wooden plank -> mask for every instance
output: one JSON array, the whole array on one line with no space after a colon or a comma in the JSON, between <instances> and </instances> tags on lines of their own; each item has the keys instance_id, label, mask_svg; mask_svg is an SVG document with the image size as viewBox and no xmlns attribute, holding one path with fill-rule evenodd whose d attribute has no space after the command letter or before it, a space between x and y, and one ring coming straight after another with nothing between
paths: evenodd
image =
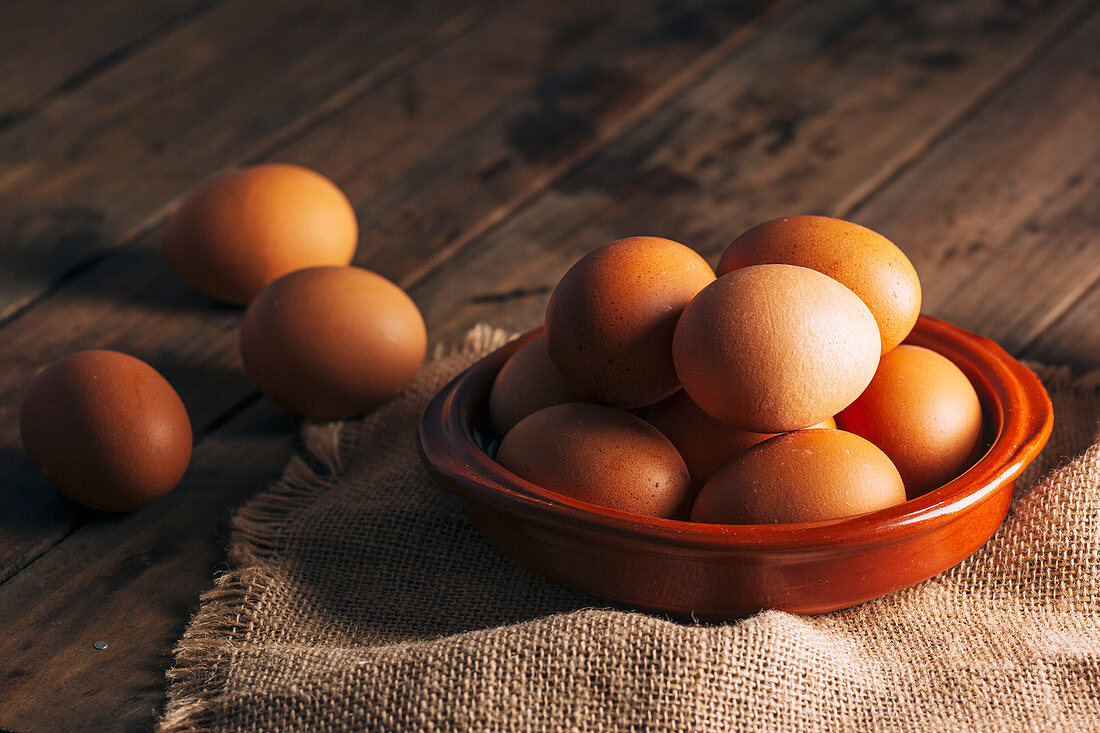
<instances>
[{"instance_id":1,"label":"wooden plank","mask_svg":"<svg viewBox=\"0 0 1100 733\"><path fill-rule=\"evenodd\" d=\"M496 322L510 318L528 318L521 326L537 319L542 306L530 308L532 302L544 299L544 295L527 296L502 292L515 287L540 286L544 281L537 267L524 267L525 258L534 256L538 265L563 270L572 260L571 247L585 249L606 240L607 233L614 236L625 232L615 230L631 222L627 216L651 209L659 210L633 224L664 223L660 233L674 234L685 218L696 214L702 221L721 223L721 214L711 210L723 189L702 188L698 206L694 209L683 194L676 194L675 177L659 169L673 161L703 161L698 147L689 144L696 136L676 137L675 130L684 128L700 137L720 131L727 141L744 134L744 128L729 131L730 118L715 115L711 102L724 101L729 108L730 97L715 101L718 90L709 79L609 147L607 152L565 179L488 236L473 243L448 266L434 271L425 282L444 289L448 282L464 283L465 290L451 289L459 298L450 302L423 300L421 305L433 305L433 334L448 333L460 324L491 315ZM41 618L48 618L48 612L69 608L75 625L65 627L70 634L57 640L58 646L43 644L60 661L39 679L32 664L23 661L32 650L17 648L5 657L6 663L26 672L23 690L54 688L32 688L32 683L51 680L50 674L66 675L64 664L67 659L74 668L86 669L79 656L89 654L69 639L94 626L94 620L83 626L79 621L81 607L87 615L88 584L117 571L123 555L111 555L109 539L99 539L82 546L86 532L97 531L97 526L90 525L78 531L0 589L0 618L21 618L41 611ZM810 89L826 82L820 77L800 78L797 57L787 66L772 56L760 57L762 47L781 44L786 56L799 51L798 34L816 35L829 26L825 8L817 7L789 19L769 33L768 44L756 44L744 57L756 59L750 66L741 65L742 56L715 74L725 74L727 80L754 74L753 78L772 78L769 71L778 74L777 87L798 78ZM850 142L834 155L831 166L820 166L805 175L816 180L812 185L799 179L786 188L767 195L760 193L760 206L811 208L828 211L830 201L841 201L865 179L847 173L846 161L861 162L863 153L856 142ZM874 107L872 89L878 89L878 95L892 86L882 77L869 76L865 88L834 67L822 76L837 79L840 86L832 91L841 109L849 109L850 93L867 106ZM927 107L930 97L914 99L912 107L895 107L891 115L877 114L880 127L898 126L897 148L937 127L925 119L925 127L915 129L900 121ZM40 589L53 587L49 579L77 573L96 559L87 557L89 548L108 548L101 566L87 578L47 594ZM167 513L133 528L145 537L126 549L127 553L143 552L158 529L152 525L175 523L177 517ZM117 604L111 617L120 617L119 611L133 603L132 590L116 589L93 599L100 605ZM1047 59L1023 81L1038 73L1050 88L1056 88L1067 69ZM782 157L782 146L769 157L756 157L740 152L723 159L724 164L735 165L743 154L749 162L775 159L780 170L792 162ZM177 598L168 575L145 586L141 590L167 598ZM494 258L507 259L511 269L523 269L525 277L493 281L500 271L491 266ZM152 686L155 678L147 667L119 677L118 684L134 686L139 679ZM210 464L223 472L227 465L248 465L250 450L217 459ZM203 503L203 511L194 518L186 518L187 526L199 526L210 517L209 504ZM849 32L856 34L859 28L877 34L876 21L868 19ZM186 563L185 557L165 555L157 564ZM1049 37L1056 22L1049 15L1040 38ZM720 246L731 232L714 230L712 240ZM812 130L824 124L824 119L810 118L802 124ZM1058 114L1061 110L1045 110L1031 103L1031 114ZM785 134L760 141L762 147L774 147ZM480 289L486 282L494 283L499 298ZM851 140L860 141L859 132L872 139L868 130L856 127ZM699 180L730 184L724 176L703 177ZM871 57L860 61L871 68L884 66ZM864 176L882 176L879 166L872 166ZM1080 51L1080 32L1071 39L1072 49ZM178 621L164 617L160 622L178 630ZM160 635L159 627L149 625L142 633ZM839 125L852 119L850 114L833 119ZM935 27L935 36L946 36L947 27ZM713 163L699 165L702 172L713 171ZM698 115L672 113L680 107ZM483 312L460 305L471 301ZM481 247L482 241L494 243L491 250ZM751 210L735 212L737 216L751 216ZM967 124L982 124L982 114ZM757 171L757 180L768 177L765 171ZM1019 45L1007 57L1023 53ZM781 130L783 126L765 126L760 129ZM189 511L193 505L186 503L180 507ZM243 419L261 405L242 414ZM597 206L590 202L592 198L600 199ZM759 114L765 122L772 116ZM799 135L787 143L794 146ZM976 86L976 79L970 78L970 86ZM1011 97L1013 87L1003 93ZM47 575L52 566L56 575ZM889 38L881 40L889 48ZM796 178L788 173L786 181ZM0 724L12 724L2 718ZM955 87L943 84L949 91ZM634 184L640 178L645 184ZM563 252L555 258L550 254Z\"/></svg>"},{"instance_id":2,"label":"wooden plank","mask_svg":"<svg viewBox=\"0 0 1100 733\"><path fill-rule=\"evenodd\" d=\"M96 517L58 551L34 564L35 574L19 575L4 585L0 614L0 726L21 731L100 730L147 730L164 702L164 671L170 664L169 653L218 566L224 563L224 539L228 528L226 507L237 505L261 484L275 477L291 454L293 423L283 412L264 400L222 426L217 441L205 441L197 449L185 481L162 502L125 517ZM105 640L109 647L99 652L91 644Z\"/></svg>"},{"instance_id":3,"label":"wooden plank","mask_svg":"<svg viewBox=\"0 0 1100 733\"><path fill-rule=\"evenodd\" d=\"M235 0L173 33L98 79L56 102L35 118L0 133L0 224L7 237L0 258L0 313L7 313L47 287L61 270L102 248L117 245L141 218L215 168L240 159L242 147L256 154L317 116L330 113L485 16L482 7L453 2L432 3L426 8L375 7L356 14L357 3L329 3L321 13L309 13L310 2L281 3L258 14L250 0ZM16 414L22 387L39 366L71 350L96 347L139 351L173 380L233 382L239 398L250 390L233 355L226 364L204 358L212 348L223 356L234 353L236 315L215 310L209 317L193 310L201 301L174 282L167 290L149 284L166 273L147 248L99 262L100 271L111 271L140 298L117 325L125 334L136 313L152 311L150 326L164 327L169 310L186 310L201 338L162 349L147 348L150 332L130 340L116 336L106 322L86 333L86 339L48 353L4 352L1 360L24 374L21 382L0 384L0 419L8 423L0 454L7 488L0 496L6 519L0 553L0 582L84 522L88 514L49 489L18 448ZM90 325L128 290L116 281L99 290L78 276L68 293L90 307L67 310L69 316L47 327L63 342ZM134 145L134 140L174 135L187 115L199 122L186 131L190 144ZM72 203L90 196L102 200L99 209ZM213 75L217 84L199 83ZM49 259L39 271L39 256ZM201 432L209 417L195 425ZM281 38L277 47L265 39Z\"/></svg>"},{"instance_id":4,"label":"wooden plank","mask_svg":"<svg viewBox=\"0 0 1100 733\"><path fill-rule=\"evenodd\" d=\"M75 88L146 46L175 26L213 7L218 0L101 0L91 13L87 4L78 0L8 0L0 6L0 130L27 117L50 100Z\"/></svg>"},{"instance_id":5,"label":"wooden plank","mask_svg":"<svg viewBox=\"0 0 1100 733\"><path fill-rule=\"evenodd\" d=\"M620 0L601 3L522 3L483 25L480 29L342 112L340 118L311 131L283 154L293 161L322 168L340 182L356 206L365 230L355 261L393 279L406 279L483 231L559 174L697 78L760 30L760 22L780 13L790 2L758 2L736 6L710 0L693 0L674 5L648 0ZM370 130L357 137L352 152L347 148L350 130Z\"/></svg>"},{"instance_id":6,"label":"wooden plank","mask_svg":"<svg viewBox=\"0 0 1100 733\"><path fill-rule=\"evenodd\" d=\"M110 268L120 290L115 295L132 299L120 314L110 292L67 291L56 301L59 306L54 318L40 323L43 348L17 335L16 323L0 331L0 341L12 346L11 352L0 346L1 361L24 378L15 383L0 376L0 423L6 426L0 456L5 485L0 497L3 507L0 538L0 582L26 565L89 518L90 514L52 490L23 453L18 434L18 412L21 395L27 382L41 366L66 353L84 348L107 348L121 350L148 361L181 391L197 434L234 403L224 402L225 390L231 390L236 401L251 393L253 387L241 370L237 349L236 327L240 317L237 310L213 308L162 270L161 262L140 256L118 257ZM162 336L181 325L191 334L191 342L163 343ZM126 283L144 282L145 288L126 293ZM161 276L148 282L150 269Z\"/></svg>"},{"instance_id":7,"label":"wooden plank","mask_svg":"<svg viewBox=\"0 0 1100 733\"><path fill-rule=\"evenodd\" d=\"M452 226L471 230L543 185L546 174L582 154L590 145L618 129L639 109L646 109L674 93L694 69L717 63L707 52L746 39L759 28L750 18L720 12L718 1L681 6L681 15L663 16L660 0L595 4L579 2L549 4L527 0L492 17L446 49L376 90L279 153L285 159L305 161L332 175L351 194L360 211L385 212L379 201L400 199L384 232L374 228L369 215L364 216L365 246L360 261L396 278L449 245ZM182 396L199 431L252 391L237 356L238 310L214 306L167 272L147 238L93 265L46 300L0 330L0 449L0 470L15 478L6 499L21 522L0 534L0 581L53 545L82 518L64 521L67 505L43 487L17 446L17 399L38 366L74 350L93 347L126 350L161 370ZM532 159L516 158L479 194L479 162L496 155L515 126L548 103L587 120L591 134L581 139L558 136ZM594 93L547 95L555 80L570 79L582 90L594 78L631 78L632 83L606 85ZM419 114L402 121L400 100L415 83ZM438 212L446 205L450 226L423 226L416 212ZM693 17L709 32L682 34L682 17ZM424 183L413 199L407 182L411 177ZM404 253L387 264L378 249Z\"/></svg>"},{"instance_id":8,"label":"wooden plank","mask_svg":"<svg viewBox=\"0 0 1100 733\"><path fill-rule=\"evenodd\" d=\"M0 318L11 315L89 259L128 240L158 217L168 202L214 171L266 150L424 55L484 16L491 1L471 4L450 0L365 4L351 0L320 3L302 0L257 5L256 0L230 0L188 24L184 24L90 82L51 103L31 118L0 132L0 227L6 236L0 258Z\"/></svg>"},{"instance_id":9,"label":"wooden plank","mask_svg":"<svg viewBox=\"0 0 1100 733\"><path fill-rule=\"evenodd\" d=\"M1100 117L1100 76L1081 59L1095 57L1100 44L1100 15L1095 14L1038 66L981 108L980 113L899 178L851 213L855 219L885 234L908 252L922 280L925 312L982 333L1017 354L1046 331L1052 321L1100 280L1100 242L1096 235L1100 217L1100 140L1096 122Z\"/></svg>"},{"instance_id":10,"label":"wooden plank","mask_svg":"<svg viewBox=\"0 0 1100 733\"><path fill-rule=\"evenodd\" d=\"M1079 372L1084 373L1100 369L1100 282L1093 281L1080 299L1072 303L1066 310L1050 320L1049 324L1029 343L1024 346L1022 353L1026 358L1052 364L1068 364ZM1098 229L1098 222L1092 222L1092 237Z\"/></svg>"},{"instance_id":11,"label":"wooden plank","mask_svg":"<svg viewBox=\"0 0 1100 733\"><path fill-rule=\"evenodd\" d=\"M21 727L30 724L48 726L62 719L68 724L84 720L85 712L80 710L49 711L55 718L43 717L42 713L22 706L32 690L40 696L42 687L37 678L40 669L53 680L52 684L72 695L77 694L82 697L94 695L100 700L111 700L126 696L133 685L127 681L138 679L144 684L139 686L139 704L149 708L151 695L159 695L162 681L159 665L169 644L163 640L177 637L184 618L177 605L176 614L167 614L157 609L142 608L142 626L129 625L115 626L124 638L148 638L149 642L130 654L126 664L91 676L85 660L98 658L75 640L84 638L78 631L95 625L97 629L117 618L127 618L133 602L120 592L106 600L99 599L99 607L107 611L93 614L86 628L80 619L88 617L79 613L70 614L57 637L45 641L39 648L53 650L29 661L24 667L34 670L25 677L20 676L21 687L11 693L17 700L16 711L20 715L10 719ZM64 546L35 563L33 576L19 575L3 588L23 588L25 577L41 577L53 572L71 574L90 554L89 547L109 547L116 539L97 536L86 540L88 533L98 532L98 523L92 523L70 537ZM184 548L175 560L167 559L160 561L156 567L167 567L164 576L150 574L146 588L161 599L178 598L181 604L195 597L195 589L184 583L178 587L173 579L177 574L171 564L191 562ZM116 562L102 561L88 576L52 596L48 603L68 607L73 605L73 596L86 595L89 582L97 583L104 573L117 573L117 562L133 553L136 548L128 546L111 555ZM642 76L644 88L654 86L650 79L663 80L678 67L692 61L697 54L689 53L694 42L685 44L670 43L677 56L666 51L662 59L648 56L654 62L664 60L664 64L652 64L653 71ZM644 39L609 44L609 38L596 36L592 40L586 56L590 57L602 46L608 46L599 51L600 56L618 56L633 64L645 60ZM150 321L147 315L141 315L129 325L135 326L134 331L127 331L131 346L141 347L144 333L153 352L149 355L155 364L161 348L151 345L156 339L155 333L168 327L167 321L156 324ZM193 338L199 329L224 315L231 316L226 322L235 327L238 312L226 310L212 313L200 312L198 317L206 320L191 331L193 344L200 351L199 360L209 362L209 358L201 354L209 342L219 347L221 331L211 339ZM127 281L148 270L149 260L140 253L135 251L115 262L110 271L122 274L121 282ZM164 281L145 282L138 301L142 306L138 311L161 311L164 304ZM614 94L607 94L612 104L587 116L597 122L597 133L603 125L624 117L629 111ZM179 522L192 529L213 517L208 503L196 517L180 517L177 510L164 519L156 518L148 521ZM76 330L95 326L111 307L110 301L100 297L92 297L106 306L104 310L93 308L75 324ZM551 165L574 149L574 145L563 145L561 150L548 149L543 164ZM207 304L169 279L174 293L200 307ZM12 613L14 617L37 618L36 613L24 606L13 610L0 605L0 613ZM64 299L72 292L78 301L89 296L78 288L67 289L58 295ZM233 456L230 461L222 457L216 465L222 470L238 461L247 460L240 456ZM72 664L42 665L45 658L77 660ZM518 175L511 184L513 188L529 180L531 175ZM210 380L212 370L189 377L201 381ZM172 378L170 364L164 369L175 382L188 379L184 374ZM56 606L40 611L51 616L56 615ZM109 684L93 681L98 676L110 680ZM587 66L583 56L572 62ZM512 23L505 23L496 32L503 32ZM90 725L99 722L102 718L89 718ZM154 541L157 535L152 535L144 541ZM226 353L234 352L220 343ZM225 428L220 428L216 435L221 436ZM539 47L535 46L532 50L541 54ZM638 94L638 89L631 89L631 94ZM167 300L171 302L174 296L169 295ZM258 456L255 460L262 461L264 457ZM172 315L161 313L167 319ZM151 309L148 301L154 301Z\"/></svg>"},{"instance_id":12,"label":"wooden plank","mask_svg":"<svg viewBox=\"0 0 1100 733\"><path fill-rule=\"evenodd\" d=\"M867 181L886 181L942 135L944 129L992 89L966 72L983 64L1019 66L1018 54L1045 53L1044 36L1033 29L1027 37L1036 43L1024 51L1004 47L1003 22L993 23L975 6L920 5L928 14L977 12L973 32L940 20L910 18L890 37L883 19L868 20L838 49L807 60L802 49L817 33L832 34L830 19L808 13L799 17L806 27L779 43L757 46L555 185L546 196L441 267L410 291L441 338L450 341L478 320L521 331L540 321L549 292L566 269L586 251L623 235L650 234L673 237L715 259L731 238L754 223L791 212L849 214L851 202L866 198ZM1011 309L1037 320L1045 300L1062 294L1066 279L1031 280L1027 307L1016 306L1013 291L998 291L996 284L1010 273L997 262L1014 267L1023 250L1064 274L1098 264L1092 243L1064 263L1053 262L1071 252L1041 247L1045 240L1032 235L1033 248L1022 248L1005 237L1004 222L1028 220L1046 227L1042 214L1086 205L1087 190L1050 208L1067 180L1095 166L1096 137L1088 129L1096 95L1089 68L1079 63L1091 39L1078 34L1069 48L1027 75L1027 82L1000 93L994 106L985 106L978 122L968 122L930 162L922 161L855 214L855 218L885 232L909 252L925 282L928 310L1003 338L1012 331L1007 320L999 328L980 315ZM959 217L950 200L966 202L968 215L988 230L985 255L968 272L966 285L945 286L946 269L936 269L934 253ZM966 189L998 180L1008 193L998 196L966 195ZM900 59L936 57L930 68L898 64ZM923 28L918 45L904 37L913 27ZM957 294L966 308L954 308L948 292ZM1077 22L1072 10L1056 22ZM948 73L939 58L956 59ZM1015 101L1016 92L1027 95L1023 104Z\"/></svg>"}]
</instances>

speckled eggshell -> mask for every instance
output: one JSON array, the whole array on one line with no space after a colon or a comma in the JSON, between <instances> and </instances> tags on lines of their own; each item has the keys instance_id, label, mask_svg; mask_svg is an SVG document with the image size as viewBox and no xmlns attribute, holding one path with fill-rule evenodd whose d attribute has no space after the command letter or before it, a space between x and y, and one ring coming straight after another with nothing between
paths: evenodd
<instances>
[{"instance_id":1,"label":"speckled eggshell","mask_svg":"<svg viewBox=\"0 0 1100 733\"><path fill-rule=\"evenodd\" d=\"M176 391L154 368L134 357L114 351L93 350L75 353L50 364L34 378L24 394L20 414L20 428L23 444L32 462L58 491L86 507L111 512L128 512L147 506L166 496L181 480L189 463L192 447L192 433L188 414Z\"/></svg>"},{"instance_id":2,"label":"speckled eggshell","mask_svg":"<svg viewBox=\"0 0 1100 733\"><path fill-rule=\"evenodd\" d=\"M214 178L191 193L162 228L160 243L161 254L180 277L208 296L235 305L247 305L263 288L286 273L312 266L349 265L357 247L358 227L355 212L343 192L325 176L300 166L284 164L266 164L247 168Z\"/></svg>"},{"instance_id":3,"label":"speckled eggshell","mask_svg":"<svg viewBox=\"0 0 1100 733\"><path fill-rule=\"evenodd\" d=\"M569 497L604 507L641 515L670 518L684 517L691 495L691 483L687 468L675 448L658 430L639 418L612 407L587 403L572 403L545 408L521 420L502 440L496 459L501 465L535 485Z\"/></svg>"},{"instance_id":4,"label":"speckled eggshell","mask_svg":"<svg viewBox=\"0 0 1100 733\"><path fill-rule=\"evenodd\" d=\"M580 400L565 384L549 356L544 335L531 340L521 347L510 357L496 377L490 395L489 406L491 423L499 435L504 435L522 419L546 407Z\"/></svg>"},{"instance_id":5,"label":"speckled eggshell","mask_svg":"<svg viewBox=\"0 0 1100 733\"><path fill-rule=\"evenodd\" d=\"M319 267L296 271L277 280L251 302L241 325L240 344L245 370L263 393L295 414L318 420L342 419L361 415L394 398L412 382L425 358L427 336L424 322L415 304L397 285L374 273L357 267Z\"/></svg>"},{"instance_id":6,"label":"speckled eggshell","mask_svg":"<svg viewBox=\"0 0 1100 733\"><path fill-rule=\"evenodd\" d=\"M815 426L850 404L870 382L879 361L879 331L869 310L848 288L815 270L791 265L769 264L742 268L723 276L699 293L685 310L676 329L673 349L677 372L690 398L713 418L733 427L759 433L778 433Z\"/></svg>"},{"instance_id":7,"label":"speckled eggshell","mask_svg":"<svg viewBox=\"0 0 1100 733\"><path fill-rule=\"evenodd\" d=\"M672 356L672 340L678 318L687 304L701 289L714 280L713 270L698 254L680 243L656 237L634 237L616 241L585 256L566 273L552 294L546 314L546 332L550 356L570 389L584 398L629 409L652 404L672 394L680 387Z\"/></svg>"},{"instance_id":8,"label":"speckled eggshell","mask_svg":"<svg viewBox=\"0 0 1100 733\"><path fill-rule=\"evenodd\" d=\"M836 279L860 297L874 315L880 331L881 353L885 353L903 341L915 324L920 311L922 297L919 279L911 262L895 244L875 231L851 222L823 216L802 215L780 218L763 223L747 231L731 243L719 262L717 273L722 275L743 267L762 264L789 264L811 268Z\"/></svg>"},{"instance_id":9,"label":"speckled eggshell","mask_svg":"<svg viewBox=\"0 0 1100 733\"><path fill-rule=\"evenodd\" d=\"M784 434L760 443L725 465L708 481L694 503L691 513L691 521L721 524L765 524L807 522L840 518L883 509L904 502L906 497L900 475L887 456L867 440L841 430L809 429Z\"/></svg>"},{"instance_id":10,"label":"speckled eggshell","mask_svg":"<svg viewBox=\"0 0 1100 733\"><path fill-rule=\"evenodd\" d=\"M913 498L940 486L961 474L976 458L981 445L983 424L981 406L975 390L963 372L947 358L929 349L911 345L901 345L883 356L876 373L867 389L837 417L838 423L844 429L868 439L886 453L897 467L905 483L909 497Z\"/></svg>"},{"instance_id":11,"label":"speckled eggshell","mask_svg":"<svg viewBox=\"0 0 1100 733\"><path fill-rule=\"evenodd\" d=\"M776 435L739 430L714 420L695 404L682 389L664 401L640 410L640 416L663 433L678 450L687 465L695 489L699 490L722 465L741 454L749 448ZM836 424L832 417L813 427L835 428Z\"/></svg>"}]
</instances>

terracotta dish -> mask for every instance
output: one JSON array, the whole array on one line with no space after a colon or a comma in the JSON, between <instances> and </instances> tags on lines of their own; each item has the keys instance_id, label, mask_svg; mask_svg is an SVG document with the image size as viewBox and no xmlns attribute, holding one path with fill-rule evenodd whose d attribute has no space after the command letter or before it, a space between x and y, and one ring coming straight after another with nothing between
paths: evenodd
<instances>
[{"instance_id":1,"label":"terracotta dish","mask_svg":"<svg viewBox=\"0 0 1100 733\"><path fill-rule=\"evenodd\" d=\"M420 451L436 482L461 498L469 518L489 542L517 562L549 578L631 607L705 619L742 617L766 608L813 614L845 608L921 582L960 562L983 545L1007 516L1015 480L1045 445L1054 422L1051 401L1037 377L993 342L945 322L922 316L906 342L931 348L955 362L973 383L982 401L987 449L981 459L961 476L924 495L888 509L837 520L775 525L715 525L637 516L566 498L521 479L492 460L495 443L488 421L488 395L496 373L515 350L542 331L532 331L476 363L441 390L424 409L419 426Z\"/></svg>"}]
</instances>

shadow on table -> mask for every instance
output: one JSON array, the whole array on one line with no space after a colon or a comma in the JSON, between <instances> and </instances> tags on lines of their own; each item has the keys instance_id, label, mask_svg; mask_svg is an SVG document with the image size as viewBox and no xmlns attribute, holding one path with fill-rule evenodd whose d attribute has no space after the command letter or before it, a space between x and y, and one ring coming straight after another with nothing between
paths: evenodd
<instances>
[{"instance_id":1,"label":"shadow on table","mask_svg":"<svg viewBox=\"0 0 1100 733\"><path fill-rule=\"evenodd\" d=\"M196 311L242 313L244 309L223 304L200 293L170 270L151 240L145 238L128 246L99 253L86 259L64 272L57 272L54 264L41 258L31 261L21 257L19 251L14 254L0 252L0 266L19 273L29 293L39 294L57 287L57 294L52 295L69 308L84 302L91 304L105 302L157 311Z\"/></svg>"},{"instance_id":2,"label":"shadow on table","mask_svg":"<svg viewBox=\"0 0 1100 733\"><path fill-rule=\"evenodd\" d=\"M4 479L0 487L0 582L17 572L40 553L55 543L95 514L64 497L50 486L30 461L20 444L0 446L0 464L3 468Z\"/></svg>"}]
</instances>

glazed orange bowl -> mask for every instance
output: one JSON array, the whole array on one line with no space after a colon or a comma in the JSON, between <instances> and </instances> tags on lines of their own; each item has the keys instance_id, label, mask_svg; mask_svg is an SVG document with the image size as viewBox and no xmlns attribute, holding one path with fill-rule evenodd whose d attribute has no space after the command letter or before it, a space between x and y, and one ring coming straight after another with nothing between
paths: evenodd
<instances>
[{"instance_id":1,"label":"glazed orange bowl","mask_svg":"<svg viewBox=\"0 0 1100 733\"><path fill-rule=\"evenodd\" d=\"M933 349L955 363L968 376L982 402L986 451L964 474L928 493L887 509L835 520L769 525L719 525L639 516L575 500L533 484L508 471L493 459L497 440L488 424L488 400L493 381L508 357L542 330L527 333L476 363L444 387L423 410L418 430L421 455L437 483L460 497L467 515L487 541L512 559L543 576L623 605L672 615L711 619L743 617L767 608L813 615L849 607L924 581L958 563L981 547L1003 522L1011 503L1015 480L1045 445L1054 422L1051 401L1036 375L991 341L946 322L923 316L905 342Z\"/></svg>"}]
</instances>

